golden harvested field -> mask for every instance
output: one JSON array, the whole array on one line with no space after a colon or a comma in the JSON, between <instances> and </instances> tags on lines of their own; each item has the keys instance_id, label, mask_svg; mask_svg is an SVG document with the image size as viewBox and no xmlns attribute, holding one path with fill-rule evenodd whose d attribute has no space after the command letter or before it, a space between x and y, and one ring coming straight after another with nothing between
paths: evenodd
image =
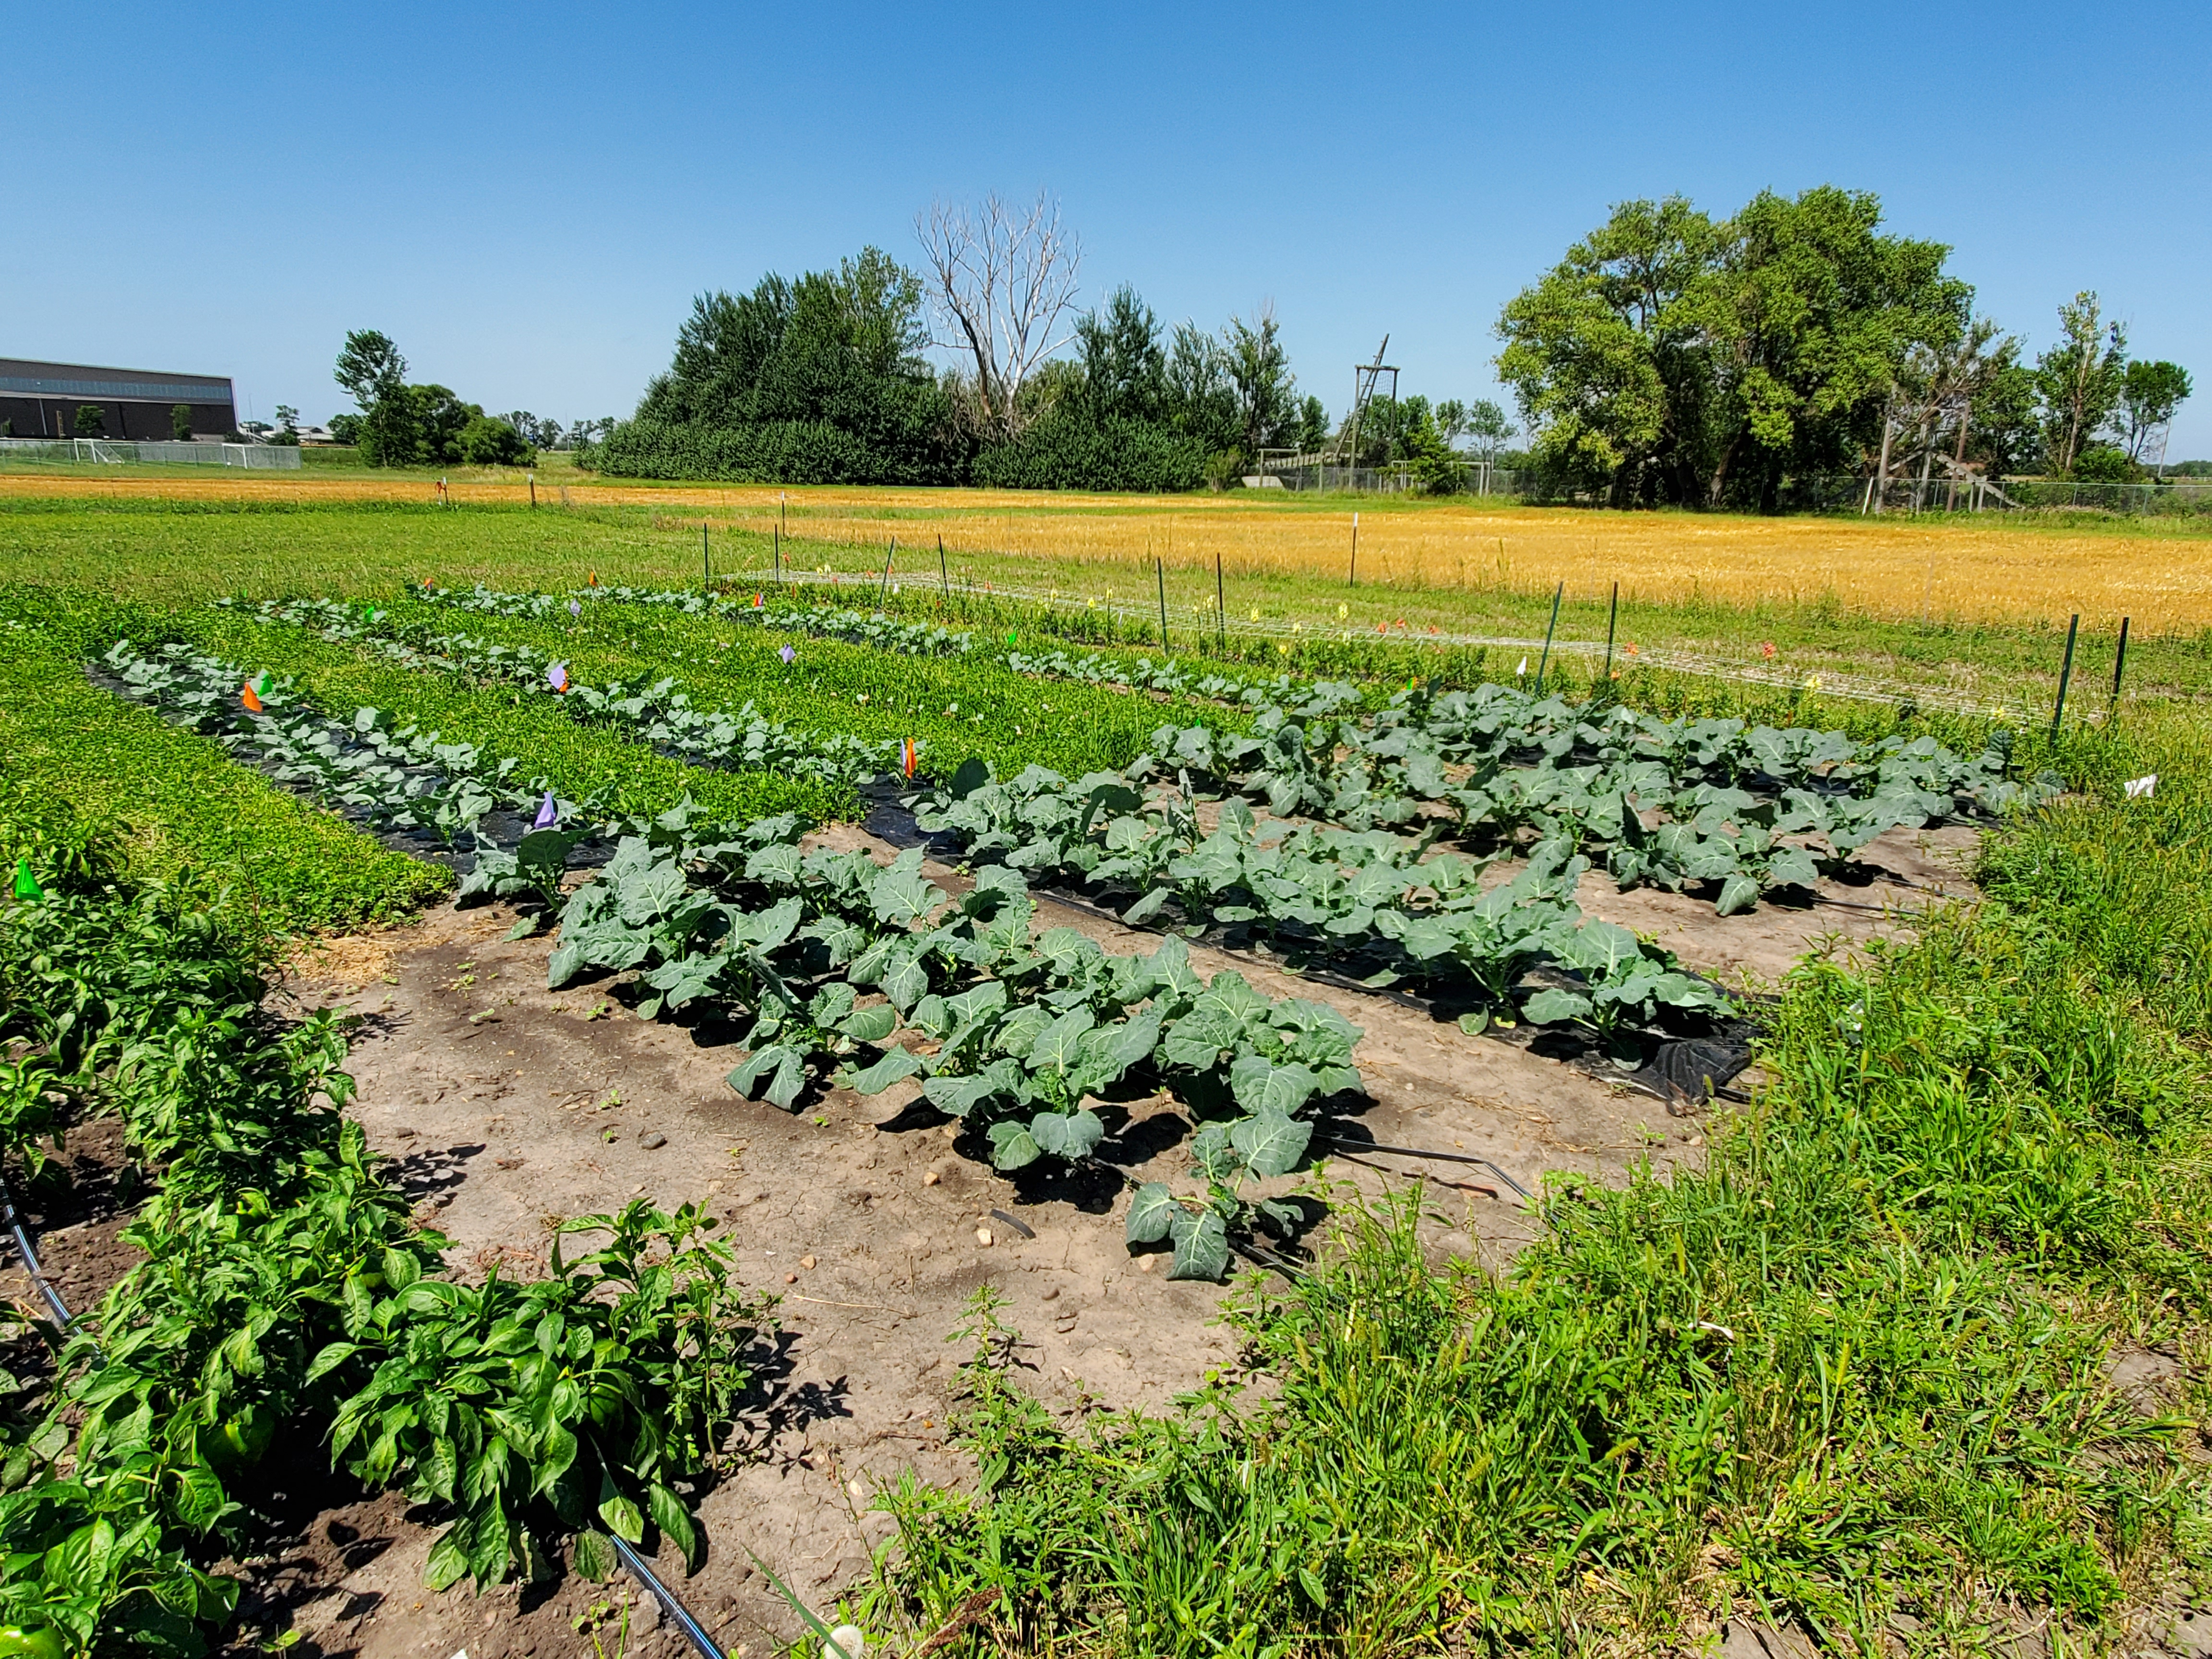
<instances>
[{"instance_id":1,"label":"golden harvested field","mask_svg":"<svg viewBox=\"0 0 2212 1659\"><path fill-rule=\"evenodd\" d=\"M1971 524L1814 518L1776 519L1486 506L1470 502L1373 500L1359 503L1358 562L1362 581L1404 588L1498 587L1600 596L1618 579L1625 598L1663 603L1696 597L1736 605L1834 600L1844 611L1892 619L2051 622L2078 610L2092 627L2131 616L2137 629L2167 633L2212 626L2212 528L2065 528L1990 518ZM539 477L539 505L638 509L765 534L782 512L791 536L805 542L879 546L893 534L915 549L944 541L953 555L1031 555L1065 566L1210 568L1218 552L1230 575L1342 576L1351 552L1352 507L1341 500L1304 501L1261 494L1164 498L933 489L739 486L586 483L565 468ZM185 477L0 475L0 496L174 498L181 501L431 501L436 485L425 475L306 474ZM520 506L530 498L523 475L463 472L449 486L454 502Z\"/></svg>"}]
</instances>

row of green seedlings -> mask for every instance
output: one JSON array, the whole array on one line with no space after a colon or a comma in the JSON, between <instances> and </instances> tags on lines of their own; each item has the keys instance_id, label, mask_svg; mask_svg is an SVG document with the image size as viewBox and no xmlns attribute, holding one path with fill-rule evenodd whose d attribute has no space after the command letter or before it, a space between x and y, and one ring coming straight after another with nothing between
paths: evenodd
<instances>
[{"instance_id":1,"label":"row of green seedlings","mask_svg":"<svg viewBox=\"0 0 2212 1659\"><path fill-rule=\"evenodd\" d=\"M1041 768L1000 782L980 761L965 765L948 786L915 797L921 827L959 836L969 857L988 869L1000 862L1031 880L1085 891L1133 926L1155 925L1171 904L1191 934L1218 928L1231 946L1259 942L1307 964L1340 965L1369 988L1417 985L1460 1012L1459 1026L1471 1035L1521 1021L1577 1026L1626 1070L1644 1064L1647 1038L1731 1012L1731 1001L1711 982L1682 971L1673 953L1625 927L1584 915L1572 897L1588 861L1560 841L1540 844L1511 880L1485 885L1481 861L1384 832L1261 823L1242 800L1230 800L1212 832L1202 828L1189 785L1145 799L1118 774L1097 775L1073 787Z\"/></svg>"},{"instance_id":2,"label":"row of green seedlings","mask_svg":"<svg viewBox=\"0 0 2212 1659\"><path fill-rule=\"evenodd\" d=\"M1460 858L1428 859L1429 844L1382 831L1257 824L1240 803L1210 836L1201 831L1188 777L1181 795L1149 803L1123 774L1097 774L1074 786L1041 767L1000 783L981 762L969 762L945 788L913 797L923 829L960 836L969 856L1119 901L1129 925L1146 925L1172 900L1194 933L1215 925L1262 933L1273 948L1305 956L1381 957L1361 970L1371 985L1411 977L1474 1004L1460 1016L1463 1030L1480 1032L1493 1019L1569 1022L1584 1028L1626 1067L1641 1065L1646 1033L1663 1030L1668 1018L1697 1019L1728 1012L1729 1003L1711 983L1681 972L1673 954L1620 927L1584 918L1570 897L1586 862L1554 841L1512 883L1483 890L1477 863ZM421 664L477 673L562 696L563 705L604 720L608 702L557 677L532 648L486 645L443 635ZM1565 982L1532 988L1522 982L1540 966L1564 974ZM656 720L632 728L648 738L668 726ZM271 608L272 621L297 612Z\"/></svg>"},{"instance_id":3,"label":"row of green seedlings","mask_svg":"<svg viewBox=\"0 0 2212 1659\"><path fill-rule=\"evenodd\" d=\"M811 732L772 720L749 702L736 713L696 708L668 678L648 685L588 685L571 678L565 662L534 647L482 642L465 635L434 632L372 605L349 606L330 601L262 602L246 612L264 624L306 627L329 642L348 644L407 668L489 680L564 699L564 707L579 722L616 729L686 763L738 772L767 772L824 782L856 784L878 779L903 764L899 742L874 742L848 735Z\"/></svg>"},{"instance_id":4,"label":"row of green seedlings","mask_svg":"<svg viewBox=\"0 0 2212 1659\"><path fill-rule=\"evenodd\" d=\"M1498 684L1442 693L1409 685L1375 712L1357 713L1358 689L1329 683L1298 684L1294 703L1267 700L1280 685L1243 688L1242 701L1258 713L1250 733L1223 733L1206 726L1163 727L1131 774L1135 781L1174 768L1197 773L1210 791L1267 803L1272 813L1361 830L1444 819L1457 841L1504 848L1564 839L1601 859L1619 886L1705 887L1722 915L1752 909L1765 892L1813 884L1886 830L1997 812L2014 801L2048 799L2061 786L2051 774L2023 786L2008 780L2009 732L1997 732L1983 754L1969 760L1928 737L1857 743L1841 732L1756 726L1735 719L1664 720L1608 703L1577 703ZM665 679L608 711L586 696L582 710L641 726L700 763L720 763L729 745L701 739L720 717L697 710ZM536 686L557 666L547 653L441 635L434 647L471 671ZM940 651L944 631L848 611L831 613L883 648ZM536 616L554 600L483 590L456 602L495 614ZM618 589L623 603L673 605L697 614L722 605L696 592ZM324 607L362 636L380 616ZM1127 666L1101 653L1086 653L1097 680ZM1009 654L1010 664L1026 672L1059 672L1066 665L1042 665ZM300 606L264 612L301 620Z\"/></svg>"},{"instance_id":5,"label":"row of green seedlings","mask_svg":"<svg viewBox=\"0 0 2212 1659\"><path fill-rule=\"evenodd\" d=\"M2024 786L2008 780L2009 733L1998 732L1984 754L1968 760L1928 737L1859 744L1840 732L1755 726L1736 719L1662 720L1618 705L1592 706L1487 685L1473 691L1401 690L1372 716L1330 720L1269 708L1244 733L1164 726L1126 775L1131 785L1189 775L1203 793L1261 804L1278 818L1305 817L1349 829L1407 828L1493 851L1559 842L1601 858L1618 886L1710 887L1719 915L1746 911L1778 887L1808 887L1887 830L1997 813L2016 803L2051 799L2062 786L2054 774Z\"/></svg>"},{"instance_id":6,"label":"row of green seedlings","mask_svg":"<svg viewBox=\"0 0 2212 1659\"><path fill-rule=\"evenodd\" d=\"M21 1389L0 1437L0 1644L40 1659L131 1651L193 1658L233 1617L239 1588L208 1565L256 1548L271 1488L299 1479L297 1459L279 1448L328 1440L334 1466L437 1509L443 1522L426 1566L430 1586L552 1575L566 1539L577 1571L603 1579L615 1570L615 1537L652 1549L665 1534L696 1566L703 1546L684 1488L707 1474L737 1426L769 1310L737 1288L714 1220L690 1206L665 1214L645 1201L562 1224L544 1279L464 1284L444 1275L441 1237L420 1227L344 1106L344 1024L325 1012L289 1024L266 1015L264 958L192 882L130 886L118 872L112 848L78 837L70 857L51 858L52 837L20 866L19 897L0 918L0 972L15 1057L0 1073L0 1158L32 1177L69 1116L113 1113L152 1192L122 1237L143 1259L70 1328L37 1327L52 1363L46 1389ZM9 823L11 844L40 838Z\"/></svg>"},{"instance_id":7,"label":"row of green seedlings","mask_svg":"<svg viewBox=\"0 0 2212 1659\"><path fill-rule=\"evenodd\" d=\"M564 595L507 592L479 585L465 592L426 581L406 595L423 605L514 619L556 621L563 614L577 619L587 605L614 604L666 610L785 633L848 642L888 653L930 657L979 655L1026 675L1250 708L1311 703L1317 696L1332 707L1350 707L1362 700L1358 687L1283 674L1258 680L1194 670L1175 659L1088 650L1022 651L1017 633L1007 634L1002 647L974 633L834 605L825 600L799 605L757 592L750 599L691 590L589 586Z\"/></svg>"},{"instance_id":8,"label":"row of green seedlings","mask_svg":"<svg viewBox=\"0 0 2212 1659\"><path fill-rule=\"evenodd\" d=\"M1249 1197L1246 1186L1288 1175L1305 1158L1314 1127L1301 1114L1362 1084L1351 1060L1360 1030L1328 1006L1301 999L1268 1000L1234 970L1203 979L1178 937L1148 955L1115 955L1070 927L1036 929L1036 903L1020 874L1003 866L981 870L972 889L955 898L924 877L918 848L881 866L863 853L801 848L796 818L763 819L738 834L672 812L644 836L623 839L611 863L567 901L548 976L556 990L586 970L635 971L650 994L637 1011L648 1018L696 1007L744 1024L748 1058L728 1076L732 1089L792 1111L814 1084L833 1081L867 1097L918 1079L922 1097L986 1139L993 1167L1009 1174L1045 1159L1092 1164L1108 1130L1092 1103L1174 1099L1200 1124L1191 1150L1202 1194L1146 1182L1133 1194L1126 1227L1132 1243L1171 1243L1173 1277L1219 1279L1229 1267L1231 1238L1264 1223L1288 1238L1297 1213L1275 1199Z\"/></svg>"},{"instance_id":9,"label":"row of green seedlings","mask_svg":"<svg viewBox=\"0 0 2212 1659\"><path fill-rule=\"evenodd\" d=\"M548 971L556 989L585 969L641 972L643 1018L672 1015L697 1002L747 1023L749 1060L730 1075L734 1089L792 1109L822 1060L836 1061L906 1025L915 1039L837 1077L866 1096L920 1074L931 1103L987 1134L994 1167L1011 1173L1045 1156L1089 1163L1104 1136L1104 1121L1082 1101L1107 1089L1171 1094L1207 1123L1193 1145L1205 1195L1174 1200L1161 1188L1139 1194L1133 1243L1170 1237L1176 1275L1218 1279L1227 1266L1227 1237L1263 1218L1286 1230L1291 1212L1243 1196L1243 1183L1286 1175L1304 1157L1311 1131L1295 1114L1359 1082L1348 1060L1358 1032L1329 1008L1295 1000L1270 1003L1234 973L1198 984L1180 940L1165 958L1110 957L1065 928L1026 951L1034 905L1020 877L1003 868L957 907L918 873L918 849L883 872L863 854L800 853L799 820L787 815L747 826L698 822L688 799L661 816L613 825L580 816L532 832L511 853L483 848L459 896L527 896L554 906L569 850L587 830L621 838L610 865L567 901ZM346 732L374 732L374 720L324 719L283 679L264 680L247 709L244 671L223 660L176 648L147 659L120 646L107 659L120 683L215 731L249 734L261 754L328 756ZM369 773L301 774L311 793L326 775L358 791ZM1048 1042L1031 1044L1047 1009L1058 1023ZM1200 1050L1209 1018L1219 1026L1218 1048ZM880 987L881 1004L858 1005L869 987Z\"/></svg>"}]
</instances>

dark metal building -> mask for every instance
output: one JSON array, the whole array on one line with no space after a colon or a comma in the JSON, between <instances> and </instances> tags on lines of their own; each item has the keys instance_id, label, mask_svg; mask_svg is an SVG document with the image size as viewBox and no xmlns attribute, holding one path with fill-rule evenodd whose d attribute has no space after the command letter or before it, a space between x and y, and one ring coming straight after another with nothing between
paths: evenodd
<instances>
[{"instance_id":1,"label":"dark metal building","mask_svg":"<svg viewBox=\"0 0 2212 1659\"><path fill-rule=\"evenodd\" d=\"M172 410L179 404L190 407L192 435L204 439L231 439L237 427L232 381L223 378L0 358L0 421L6 421L8 435L22 438L98 435L124 441L167 441L175 436ZM97 435L77 430L77 410L94 404L104 410L106 431Z\"/></svg>"}]
</instances>

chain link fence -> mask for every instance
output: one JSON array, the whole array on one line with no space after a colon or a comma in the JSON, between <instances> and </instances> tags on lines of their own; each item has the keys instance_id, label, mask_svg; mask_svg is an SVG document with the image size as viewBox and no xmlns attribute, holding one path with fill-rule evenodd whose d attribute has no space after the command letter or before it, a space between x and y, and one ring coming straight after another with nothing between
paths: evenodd
<instances>
[{"instance_id":1,"label":"chain link fence","mask_svg":"<svg viewBox=\"0 0 2212 1659\"><path fill-rule=\"evenodd\" d=\"M130 441L89 438L56 439L0 438L0 465L34 464L166 465L219 465L261 470L299 470L302 465L298 447L217 442Z\"/></svg>"}]
</instances>

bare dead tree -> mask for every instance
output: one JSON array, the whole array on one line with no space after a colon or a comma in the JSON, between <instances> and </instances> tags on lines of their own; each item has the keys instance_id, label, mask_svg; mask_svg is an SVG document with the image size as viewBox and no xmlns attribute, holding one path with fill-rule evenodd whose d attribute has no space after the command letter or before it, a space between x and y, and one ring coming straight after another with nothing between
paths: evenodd
<instances>
[{"instance_id":1,"label":"bare dead tree","mask_svg":"<svg viewBox=\"0 0 2212 1659\"><path fill-rule=\"evenodd\" d=\"M935 343L972 358L980 427L996 439L1012 439L1024 423L1019 393L1039 364L1071 337L1055 333L1076 293L1081 249L1077 233L1061 223L1058 204L1042 191L1031 206L1018 209L992 192L977 206L939 202L916 218L916 229L930 268L933 306L939 326Z\"/></svg>"}]
</instances>

